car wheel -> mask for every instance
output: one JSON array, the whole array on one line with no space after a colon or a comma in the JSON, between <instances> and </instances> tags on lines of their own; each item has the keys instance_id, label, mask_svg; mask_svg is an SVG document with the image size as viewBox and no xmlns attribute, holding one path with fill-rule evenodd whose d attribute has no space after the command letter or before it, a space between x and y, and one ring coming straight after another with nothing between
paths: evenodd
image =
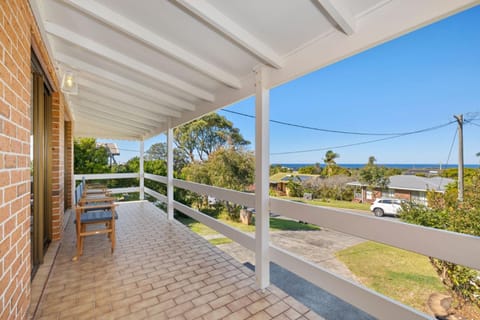
<instances>
[{"instance_id":1,"label":"car wheel","mask_svg":"<svg viewBox=\"0 0 480 320\"><path fill-rule=\"evenodd\" d=\"M373 212L375 216L380 217L384 215L384 211L380 208L375 208Z\"/></svg>"}]
</instances>

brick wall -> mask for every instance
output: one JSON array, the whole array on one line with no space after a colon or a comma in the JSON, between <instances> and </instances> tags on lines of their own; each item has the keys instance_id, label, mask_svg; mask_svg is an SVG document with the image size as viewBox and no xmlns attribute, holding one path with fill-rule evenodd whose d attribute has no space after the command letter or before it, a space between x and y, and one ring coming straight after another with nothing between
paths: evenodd
<instances>
[{"instance_id":1,"label":"brick wall","mask_svg":"<svg viewBox=\"0 0 480 320\"><path fill-rule=\"evenodd\" d=\"M31 124L30 113L31 83L31 47L36 47L47 73L53 81L54 89L59 87L53 68L27 0L0 0L0 319L24 319L29 305L31 268L30 255L30 128ZM58 145L52 145L58 155L58 162L54 164L53 171L57 184L52 187L58 192L58 204L53 207L59 219L63 213L63 156L60 156L63 151L62 139L57 140ZM61 135L63 128L63 101L57 94L57 121L62 124L55 132ZM60 229L57 227L55 238L60 237Z\"/></svg>"},{"instance_id":2,"label":"brick wall","mask_svg":"<svg viewBox=\"0 0 480 320\"><path fill-rule=\"evenodd\" d=\"M74 168L73 164L74 160L73 153L74 149L73 128L73 122L65 122L65 131L64 162L65 188L65 204L66 208L70 208L74 206L74 201L73 194L74 196L73 187L73 182Z\"/></svg>"},{"instance_id":3,"label":"brick wall","mask_svg":"<svg viewBox=\"0 0 480 320\"><path fill-rule=\"evenodd\" d=\"M59 240L61 236L61 232L63 224L64 210L65 212L64 201L64 152L64 107L63 96L58 93L54 93L52 97L52 115L51 138L52 172L52 192L51 196L52 212L52 240Z\"/></svg>"}]
</instances>

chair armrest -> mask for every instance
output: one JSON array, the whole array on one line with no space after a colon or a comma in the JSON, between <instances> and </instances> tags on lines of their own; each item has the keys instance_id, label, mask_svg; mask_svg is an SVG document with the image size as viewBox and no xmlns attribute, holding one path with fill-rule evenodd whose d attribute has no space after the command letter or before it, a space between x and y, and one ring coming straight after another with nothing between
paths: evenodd
<instances>
[{"instance_id":1,"label":"chair armrest","mask_svg":"<svg viewBox=\"0 0 480 320\"><path fill-rule=\"evenodd\" d=\"M80 199L79 204L82 206L87 203L105 202L114 202L115 200L115 198L111 197L97 197L95 198L84 198Z\"/></svg>"},{"instance_id":2,"label":"chair armrest","mask_svg":"<svg viewBox=\"0 0 480 320\"><path fill-rule=\"evenodd\" d=\"M111 204L102 204L98 205L84 206L78 205L76 208L77 212L86 211L86 210L90 211L96 209L109 209L114 210L114 209L117 205L113 203L109 203Z\"/></svg>"}]
</instances>

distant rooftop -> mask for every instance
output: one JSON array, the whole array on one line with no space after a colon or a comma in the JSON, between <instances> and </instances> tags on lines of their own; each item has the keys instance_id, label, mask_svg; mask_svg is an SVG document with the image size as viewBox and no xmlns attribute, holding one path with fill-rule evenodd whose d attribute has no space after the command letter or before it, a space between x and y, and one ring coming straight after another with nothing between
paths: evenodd
<instances>
[{"instance_id":1,"label":"distant rooftop","mask_svg":"<svg viewBox=\"0 0 480 320\"><path fill-rule=\"evenodd\" d=\"M446 190L446 186L454 181L453 179L440 177L434 177L430 178L411 175L397 175L389 177L390 181L387 188L391 189L406 190L421 191L434 190L439 192L443 192ZM348 183L348 185L357 186L366 186L358 181Z\"/></svg>"},{"instance_id":2,"label":"distant rooftop","mask_svg":"<svg viewBox=\"0 0 480 320\"><path fill-rule=\"evenodd\" d=\"M110 155L115 156L120 155L120 151L116 143L97 143L97 147L103 146L104 147L105 147Z\"/></svg>"}]
</instances>

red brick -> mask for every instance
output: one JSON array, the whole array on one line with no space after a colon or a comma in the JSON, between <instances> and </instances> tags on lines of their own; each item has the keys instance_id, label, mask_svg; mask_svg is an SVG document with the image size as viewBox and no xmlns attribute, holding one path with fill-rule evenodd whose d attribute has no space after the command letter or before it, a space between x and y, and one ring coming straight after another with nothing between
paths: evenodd
<instances>
[{"instance_id":1,"label":"red brick","mask_svg":"<svg viewBox=\"0 0 480 320\"><path fill-rule=\"evenodd\" d=\"M9 106L4 102L0 100L0 115L8 119L10 116L10 106ZM0 71L1 69L1 63L0 65ZM0 96L1 98L1 94Z\"/></svg>"},{"instance_id":2,"label":"red brick","mask_svg":"<svg viewBox=\"0 0 480 320\"><path fill-rule=\"evenodd\" d=\"M12 155L5 155L5 164L4 162L5 168L16 168L17 163L17 159L16 156Z\"/></svg>"},{"instance_id":3,"label":"red brick","mask_svg":"<svg viewBox=\"0 0 480 320\"><path fill-rule=\"evenodd\" d=\"M6 152L10 151L11 139L9 137L2 135L0 135L0 151Z\"/></svg>"}]
</instances>

